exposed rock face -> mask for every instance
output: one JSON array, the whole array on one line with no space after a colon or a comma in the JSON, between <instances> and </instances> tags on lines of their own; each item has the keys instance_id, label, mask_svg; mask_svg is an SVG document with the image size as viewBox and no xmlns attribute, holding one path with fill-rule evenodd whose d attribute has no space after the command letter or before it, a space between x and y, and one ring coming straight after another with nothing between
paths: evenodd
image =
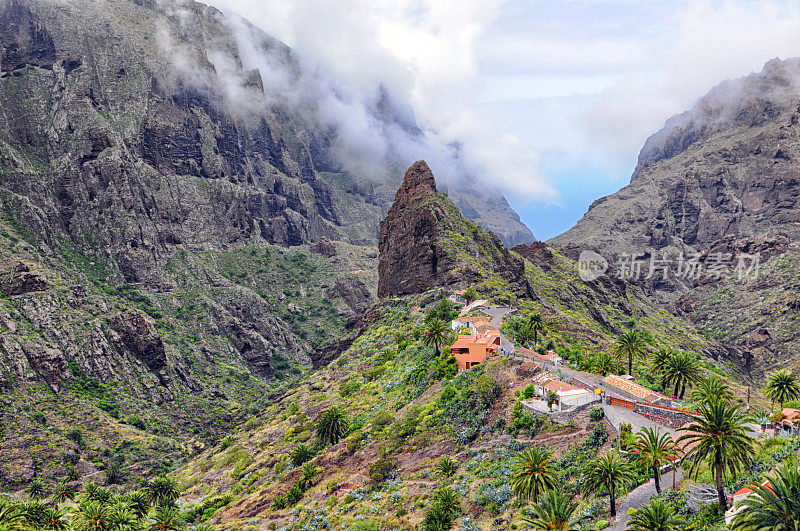
<instances>
[{"instance_id":1,"label":"exposed rock face","mask_svg":"<svg viewBox=\"0 0 800 531\"><path fill-rule=\"evenodd\" d=\"M800 226L800 59L769 61L761 72L719 85L684 114L669 119L663 129L647 139L629 185L618 192L595 201L575 227L550 241L575 256L582 249L597 249L611 261L627 252L645 257L668 255L698 256L701 263L707 266L715 256L729 256L732 264L745 254L760 254L762 280L757 283L710 277L648 281L659 297L716 338L752 354L736 356L746 364L745 369L759 371L792 358L792 352L798 345L798 335L777 332L793 328L785 307L768 303L776 297L786 299L794 288L787 271L796 271ZM772 338L754 344L751 337Z\"/></svg>"},{"instance_id":2,"label":"exposed rock face","mask_svg":"<svg viewBox=\"0 0 800 531\"><path fill-rule=\"evenodd\" d=\"M17 262L9 272L0 272L4 278L2 285L3 290L10 295L17 295L34 292L43 291L49 288L46 278L39 274L31 271L29 265L23 262Z\"/></svg>"},{"instance_id":3,"label":"exposed rock face","mask_svg":"<svg viewBox=\"0 0 800 531\"><path fill-rule=\"evenodd\" d=\"M164 368L166 361L166 356L163 342L158 332L145 314L137 310L129 310L120 313L110 319L109 324L112 330L111 343L119 350L127 349L137 358L143 362L152 372L157 372Z\"/></svg>"},{"instance_id":4,"label":"exposed rock face","mask_svg":"<svg viewBox=\"0 0 800 531\"><path fill-rule=\"evenodd\" d=\"M437 191L435 178L425 161L417 161L407 171L386 218L381 222L379 245L379 276L378 297L397 296L420 293L437 286L445 286L460 283L472 283L489 273L497 273L504 279L518 287L526 286L523 262L508 251L497 236L478 227L464 219L453 203Z\"/></svg>"}]
</instances>

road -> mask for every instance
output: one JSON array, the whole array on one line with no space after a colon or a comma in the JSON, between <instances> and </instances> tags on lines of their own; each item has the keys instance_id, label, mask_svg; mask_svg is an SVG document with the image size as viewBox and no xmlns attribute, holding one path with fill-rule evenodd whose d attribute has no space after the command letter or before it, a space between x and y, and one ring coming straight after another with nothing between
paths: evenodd
<instances>
[{"instance_id":1,"label":"road","mask_svg":"<svg viewBox=\"0 0 800 531\"><path fill-rule=\"evenodd\" d=\"M628 522L631 518L627 513L628 509L641 507L647 504L656 493L652 478L648 483L643 484L632 491L619 503L617 510L617 521L607 528L610 531L624 531ZM660 484L663 492L672 488L673 480L673 474L671 471L662 475ZM678 486L683 478L683 473L682 469L678 469L676 479Z\"/></svg>"},{"instance_id":2,"label":"road","mask_svg":"<svg viewBox=\"0 0 800 531\"><path fill-rule=\"evenodd\" d=\"M495 306L488 307L481 310L489 317L492 324L499 331L503 318L508 314L516 312L516 308ZM501 332L501 355L507 357L516 355L516 348L513 342L507 338Z\"/></svg>"},{"instance_id":3,"label":"road","mask_svg":"<svg viewBox=\"0 0 800 531\"><path fill-rule=\"evenodd\" d=\"M632 410L622 407L608 404L604 404L603 407L606 417L618 432L622 423L626 423L630 424L634 433L636 433L644 427L660 430L672 434L675 430L669 427L657 423L642 415L636 413Z\"/></svg>"}]
</instances>

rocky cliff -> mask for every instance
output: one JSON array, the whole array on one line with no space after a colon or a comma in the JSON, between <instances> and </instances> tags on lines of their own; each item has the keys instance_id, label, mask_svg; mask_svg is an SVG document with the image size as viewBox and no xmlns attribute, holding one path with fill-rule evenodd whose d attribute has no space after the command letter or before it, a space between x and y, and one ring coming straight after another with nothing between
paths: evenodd
<instances>
[{"instance_id":1,"label":"rocky cliff","mask_svg":"<svg viewBox=\"0 0 800 531\"><path fill-rule=\"evenodd\" d=\"M417 161L407 171L386 218L380 223L378 297L418 294L434 287L473 284L495 274L519 290L527 290L522 260L508 251L498 237L464 218L456 207L445 195L438 192L433 174L425 161Z\"/></svg>"},{"instance_id":2,"label":"rocky cliff","mask_svg":"<svg viewBox=\"0 0 800 531\"><path fill-rule=\"evenodd\" d=\"M706 270L724 257L723 275L655 277L647 281L661 299L706 330L710 336L746 350L757 371L790 361L798 340L795 332L798 314L780 300L793 300L794 288L781 271L796 271L800 217L800 59L768 61L761 72L723 83L704 96L688 111L667 121L665 127L646 141L629 185L618 192L595 201L575 227L550 241L576 255L582 249L596 249L612 261L627 253L642 256L647 270L649 257L694 257ZM762 278L758 283L730 277L740 259L759 254Z\"/></svg>"}]
</instances>

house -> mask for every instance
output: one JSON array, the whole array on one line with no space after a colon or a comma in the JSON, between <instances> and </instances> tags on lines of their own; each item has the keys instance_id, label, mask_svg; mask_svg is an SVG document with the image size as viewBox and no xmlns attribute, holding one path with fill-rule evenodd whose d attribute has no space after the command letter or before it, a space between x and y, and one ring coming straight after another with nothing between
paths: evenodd
<instances>
[{"instance_id":1,"label":"house","mask_svg":"<svg viewBox=\"0 0 800 531\"><path fill-rule=\"evenodd\" d=\"M546 398L550 392L554 392L557 397L556 403L558 407L558 411L563 411L563 407L572 407L585 404L595 400L595 396L586 389L579 388L563 381L553 378L548 375L543 373L539 377L534 379L534 387L538 395Z\"/></svg>"},{"instance_id":2,"label":"house","mask_svg":"<svg viewBox=\"0 0 800 531\"><path fill-rule=\"evenodd\" d=\"M478 309L488 308L491 306L487 300L476 300L466 306L461 310L460 315L467 315L470 311Z\"/></svg>"},{"instance_id":3,"label":"house","mask_svg":"<svg viewBox=\"0 0 800 531\"><path fill-rule=\"evenodd\" d=\"M469 333L480 335L490 331L496 331L495 327L493 326L488 318L483 316L462 316L451 321L451 329L455 331L462 330L465 328L469 329Z\"/></svg>"},{"instance_id":4,"label":"house","mask_svg":"<svg viewBox=\"0 0 800 531\"><path fill-rule=\"evenodd\" d=\"M455 292L447 298L447 299L456 304L461 304L463 305L467 304L467 300L465 296L467 290L460 290Z\"/></svg>"},{"instance_id":5,"label":"house","mask_svg":"<svg viewBox=\"0 0 800 531\"><path fill-rule=\"evenodd\" d=\"M725 512L725 519L726 527L731 525L733 519L744 507L741 506L741 502L748 498L756 489L752 486L741 488L728 498L732 500L730 508ZM768 489L772 490L769 480L764 480L759 485Z\"/></svg>"},{"instance_id":6,"label":"house","mask_svg":"<svg viewBox=\"0 0 800 531\"><path fill-rule=\"evenodd\" d=\"M780 422L783 434L787 436L792 435L796 435L800 433L800 409L788 408L782 408L781 415L782 419Z\"/></svg>"},{"instance_id":7,"label":"house","mask_svg":"<svg viewBox=\"0 0 800 531\"><path fill-rule=\"evenodd\" d=\"M518 353L533 359L536 362L549 364L555 366L563 366L563 358L551 350L545 354L541 354L531 349L520 347L516 349Z\"/></svg>"},{"instance_id":8,"label":"house","mask_svg":"<svg viewBox=\"0 0 800 531\"><path fill-rule=\"evenodd\" d=\"M450 348L451 353L457 361L458 371L467 370L481 363L483 363L488 355L496 354L500 346L500 333L494 329L481 334L459 335L456 341Z\"/></svg>"},{"instance_id":9,"label":"house","mask_svg":"<svg viewBox=\"0 0 800 531\"><path fill-rule=\"evenodd\" d=\"M610 375L604 378L600 381L601 387L605 387L609 392L618 394L625 398L635 401L640 401L652 404L670 406L672 402L669 398L634 382L630 379L622 376Z\"/></svg>"}]
</instances>

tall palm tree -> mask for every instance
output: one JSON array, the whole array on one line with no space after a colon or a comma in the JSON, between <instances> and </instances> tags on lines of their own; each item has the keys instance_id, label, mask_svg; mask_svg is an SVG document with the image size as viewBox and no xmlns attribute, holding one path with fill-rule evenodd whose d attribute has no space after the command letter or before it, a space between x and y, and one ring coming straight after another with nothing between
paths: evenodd
<instances>
[{"instance_id":1,"label":"tall palm tree","mask_svg":"<svg viewBox=\"0 0 800 531\"><path fill-rule=\"evenodd\" d=\"M692 401L697 403L708 402L715 399L719 399L726 402L733 400L734 396L728 385L724 383L721 379L715 376L709 376L698 383L692 390L690 397Z\"/></svg>"},{"instance_id":2,"label":"tall palm tree","mask_svg":"<svg viewBox=\"0 0 800 531\"><path fill-rule=\"evenodd\" d=\"M41 524L39 527L46 530L59 531L64 531L68 529L68 525L66 517L66 513L64 509L60 509L49 507L45 507L42 513L41 520Z\"/></svg>"},{"instance_id":3,"label":"tall palm tree","mask_svg":"<svg viewBox=\"0 0 800 531\"><path fill-rule=\"evenodd\" d=\"M438 318L435 318L428 323L423 331L422 336L423 343L427 346L434 348L437 356L439 355L443 346L447 341L449 334L449 328L445 322Z\"/></svg>"},{"instance_id":4,"label":"tall palm tree","mask_svg":"<svg viewBox=\"0 0 800 531\"><path fill-rule=\"evenodd\" d=\"M666 390L668 383L666 375L666 371L670 361L677 351L673 349L669 349L665 347L661 346L655 352L650 355L649 362L650 368L654 374L658 375L661 379L662 388Z\"/></svg>"},{"instance_id":5,"label":"tall palm tree","mask_svg":"<svg viewBox=\"0 0 800 531\"><path fill-rule=\"evenodd\" d=\"M333 406L325 411L317 424L317 432L320 439L331 444L336 444L346 433L349 425L346 413L343 409Z\"/></svg>"},{"instance_id":6,"label":"tall palm tree","mask_svg":"<svg viewBox=\"0 0 800 531\"><path fill-rule=\"evenodd\" d=\"M720 506L727 510L727 501L724 489L724 479L726 474L734 475L741 469L749 464L753 449L753 440L744 424L748 419L740 410L740 404L727 405L723 400L714 400L698 405L699 418L685 429L677 442L680 447L692 446L693 457L690 461L689 474L698 477L700 462L706 462L715 478Z\"/></svg>"},{"instance_id":7,"label":"tall palm tree","mask_svg":"<svg viewBox=\"0 0 800 531\"><path fill-rule=\"evenodd\" d=\"M676 512L673 507L666 504L660 500L653 500L648 504L641 507L634 512L626 528L629 531L680 531L685 529L686 520Z\"/></svg>"},{"instance_id":8,"label":"tall palm tree","mask_svg":"<svg viewBox=\"0 0 800 531\"><path fill-rule=\"evenodd\" d=\"M151 504L160 506L173 504L180 494L180 491L176 482L165 476L160 476L150 481L145 483L141 489L148 497Z\"/></svg>"},{"instance_id":9,"label":"tall palm tree","mask_svg":"<svg viewBox=\"0 0 800 531\"><path fill-rule=\"evenodd\" d=\"M529 329L532 333L533 337L533 343L535 346L538 342L538 336L540 333L544 336L545 327L543 318L540 312L534 312L529 315L526 321L525 327Z\"/></svg>"},{"instance_id":10,"label":"tall palm tree","mask_svg":"<svg viewBox=\"0 0 800 531\"><path fill-rule=\"evenodd\" d=\"M540 493L553 488L556 474L554 469L551 450L538 446L533 446L516 454L513 470L510 477L510 483L515 495L522 499L532 499L537 503Z\"/></svg>"},{"instance_id":11,"label":"tall palm tree","mask_svg":"<svg viewBox=\"0 0 800 531\"><path fill-rule=\"evenodd\" d=\"M672 461L676 458L675 444L671 436L667 433L661 433L661 431L645 427L637 434L636 447L639 461L645 466L652 471L656 492L661 494L660 479L660 469L662 465Z\"/></svg>"},{"instance_id":12,"label":"tall palm tree","mask_svg":"<svg viewBox=\"0 0 800 531\"><path fill-rule=\"evenodd\" d=\"M578 502L571 502L569 494L554 490L550 490L543 495L541 501L531 507L532 516L523 516L522 521L532 528L537 530L552 531L576 531L581 528L573 519L574 514L578 506Z\"/></svg>"},{"instance_id":13,"label":"tall palm tree","mask_svg":"<svg viewBox=\"0 0 800 531\"><path fill-rule=\"evenodd\" d=\"M633 360L644 357L646 350L646 344L642 336L638 331L634 329L624 333L616 339L612 347L612 353L621 360L627 358L628 362L628 373L632 375L632 368Z\"/></svg>"},{"instance_id":14,"label":"tall palm tree","mask_svg":"<svg viewBox=\"0 0 800 531\"><path fill-rule=\"evenodd\" d=\"M800 528L800 471L797 467L785 466L776 472L775 477L769 478L770 488L761 485L752 487L754 492L738 505L743 509L734 517L730 527L733 531L778 530L794 530Z\"/></svg>"},{"instance_id":15,"label":"tall palm tree","mask_svg":"<svg viewBox=\"0 0 800 531\"><path fill-rule=\"evenodd\" d=\"M602 352L596 355L592 361L591 369L596 373L605 376L614 371L618 363L610 357L608 353Z\"/></svg>"},{"instance_id":16,"label":"tall palm tree","mask_svg":"<svg viewBox=\"0 0 800 531\"><path fill-rule=\"evenodd\" d=\"M531 346L533 342L534 337L533 330L527 326L524 323L515 329L514 335L515 341L520 345L527 348Z\"/></svg>"},{"instance_id":17,"label":"tall palm tree","mask_svg":"<svg viewBox=\"0 0 800 531\"><path fill-rule=\"evenodd\" d=\"M766 384L764 388L764 394L773 401L778 401L782 410L784 402L800 397L800 387L797 376L787 369L782 369L768 375Z\"/></svg>"},{"instance_id":18,"label":"tall palm tree","mask_svg":"<svg viewBox=\"0 0 800 531\"><path fill-rule=\"evenodd\" d=\"M184 528L179 509L172 507L168 507L162 506L149 518L150 522L150 529L157 531L177 531Z\"/></svg>"},{"instance_id":19,"label":"tall palm tree","mask_svg":"<svg viewBox=\"0 0 800 531\"><path fill-rule=\"evenodd\" d=\"M113 527L113 522L111 516L111 509L108 505L104 505L94 501L85 501L75 507L72 522L73 527L81 531L110 531Z\"/></svg>"},{"instance_id":20,"label":"tall palm tree","mask_svg":"<svg viewBox=\"0 0 800 531\"><path fill-rule=\"evenodd\" d=\"M306 490L312 486L313 486L322 471L320 467L316 466L311 462L306 462L301 469L301 473L302 475L299 481L300 485L303 490Z\"/></svg>"},{"instance_id":21,"label":"tall palm tree","mask_svg":"<svg viewBox=\"0 0 800 531\"><path fill-rule=\"evenodd\" d=\"M584 496L597 493L604 488L609 497L611 516L616 517L616 492L634 480L634 473L628 462L621 457L616 451L611 451L595 458L588 463L583 473L583 482L582 489Z\"/></svg>"},{"instance_id":22,"label":"tall palm tree","mask_svg":"<svg viewBox=\"0 0 800 531\"><path fill-rule=\"evenodd\" d=\"M686 387L702 379L703 370L699 358L695 355L687 352L679 351L674 354L670 359L666 371L666 377L669 384L674 385L674 395L681 400L684 396Z\"/></svg>"}]
</instances>

